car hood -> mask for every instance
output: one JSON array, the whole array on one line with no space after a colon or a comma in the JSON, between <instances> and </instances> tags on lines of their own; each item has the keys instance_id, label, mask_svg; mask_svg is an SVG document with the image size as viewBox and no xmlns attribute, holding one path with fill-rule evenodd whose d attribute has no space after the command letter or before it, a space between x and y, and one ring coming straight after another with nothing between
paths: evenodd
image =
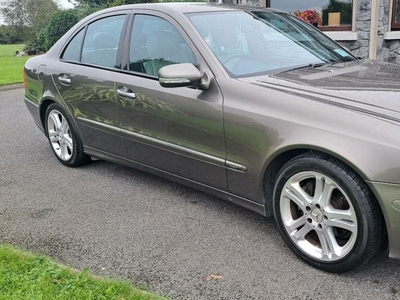
<instances>
[{"instance_id":1,"label":"car hood","mask_svg":"<svg viewBox=\"0 0 400 300\"><path fill-rule=\"evenodd\" d=\"M339 64L327 65L322 67L314 68L309 67L282 72L278 74L244 78L240 78L239 80L249 83L270 88L276 90L293 95L297 95L308 99L353 110L389 120L400 122L400 65L366 59Z\"/></svg>"}]
</instances>

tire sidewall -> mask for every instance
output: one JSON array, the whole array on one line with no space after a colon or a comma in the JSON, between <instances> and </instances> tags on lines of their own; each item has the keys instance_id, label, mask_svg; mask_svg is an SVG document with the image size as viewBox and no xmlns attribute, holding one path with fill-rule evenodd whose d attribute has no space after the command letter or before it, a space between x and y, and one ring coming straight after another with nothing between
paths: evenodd
<instances>
[{"instance_id":1,"label":"tire sidewall","mask_svg":"<svg viewBox=\"0 0 400 300\"><path fill-rule=\"evenodd\" d=\"M363 263L363 254L367 246L369 231L367 226L369 214L364 208L369 205L367 200L361 189L357 188L355 181L354 174L350 174L327 160L316 159L311 157L303 157L302 159L289 161L281 170L278 174L273 195L273 206L274 216L280 232L286 243L293 252L304 261L313 266L322 270L336 273L345 272L356 268ZM280 210L280 201L282 189L289 178L302 171L313 171L318 172L333 179L343 190L347 195L353 207L356 214L358 230L355 243L351 252L341 259L330 262L321 261L311 257L301 250L292 240L286 230L282 221Z\"/></svg>"},{"instance_id":2,"label":"tire sidewall","mask_svg":"<svg viewBox=\"0 0 400 300\"><path fill-rule=\"evenodd\" d=\"M69 166L73 166L77 163L78 153L78 143L79 143L75 127L74 126L70 120L64 109L59 104L55 103L53 103L47 108L45 116L45 133L50 145L52 151L58 160L64 165ZM71 158L68 160L63 160L57 155L49 138L48 125L48 118L50 113L55 110L56 110L60 112L63 116L67 122L70 129L70 132L73 143L73 149Z\"/></svg>"}]
</instances>

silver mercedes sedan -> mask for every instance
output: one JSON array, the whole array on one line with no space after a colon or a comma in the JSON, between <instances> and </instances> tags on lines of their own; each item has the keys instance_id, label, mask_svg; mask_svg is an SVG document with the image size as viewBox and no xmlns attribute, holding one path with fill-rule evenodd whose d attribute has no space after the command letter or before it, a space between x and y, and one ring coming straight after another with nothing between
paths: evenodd
<instances>
[{"instance_id":1,"label":"silver mercedes sedan","mask_svg":"<svg viewBox=\"0 0 400 300\"><path fill-rule=\"evenodd\" d=\"M209 193L275 219L280 232L288 247L300 258L312 266L330 272L346 272L360 267L382 251L388 251L389 258L400 259L400 66L366 59L360 60L315 28L289 14L276 10L234 6L180 3L176 4L146 4L115 7L98 12L82 20L57 42L47 54L29 59L24 68L25 102L35 122L44 133L57 160L68 167L76 167L98 158L126 165L170 179Z\"/></svg>"}]
</instances>

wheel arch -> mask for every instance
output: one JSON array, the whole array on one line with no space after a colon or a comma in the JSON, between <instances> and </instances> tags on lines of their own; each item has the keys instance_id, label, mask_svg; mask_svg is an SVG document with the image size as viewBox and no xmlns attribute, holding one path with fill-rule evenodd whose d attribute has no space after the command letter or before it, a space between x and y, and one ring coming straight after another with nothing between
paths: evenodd
<instances>
[{"instance_id":1,"label":"wheel arch","mask_svg":"<svg viewBox=\"0 0 400 300\"><path fill-rule=\"evenodd\" d=\"M321 151L307 151L288 162L285 166L280 169L273 193L273 212L279 230L288 246L299 258L315 267L329 272L342 273L358 268L366 263L381 252L388 244L387 230L382 211L376 195L372 192L367 182L343 161ZM327 237L326 233L330 226L342 228L339 224L322 221L327 220L335 221L342 218L340 214L331 216L327 207L351 210L352 219L347 219L354 223L354 215L357 220L352 229L343 227L351 232L355 229L356 238L346 232L341 244L337 239L337 245L347 247L344 253L333 251L334 243L327 245L326 240L339 238L343 233L331 231L332 237ZM350 205L341 208L335 206L334 194L328 195L320 185L319 194L312 195L313 183L305 189L300 181L304 180L315 179L315 193L317 193L316 185L318 176L322 176L321 183L325 186L323 178L326 176L331 179L329 185L334 184L335 188L341 189L342 195ZM312 201L308 202L301 196L295 191L302 188L312 197ZM304 239L312 246L316 246L319 251L324 248L319 254L313 251L300 240ZM319 213L320 219L312 217L315 210ZM317 225L319 229L326 232L323 238L318 232ZM304 236L314 230L314 236ZM329 253L335 254L337 258L327 255ZM288 193L282 198L283 193L284 189ZM312 227L306 223L313 223ZM296 232L303 232L298 236ZM298 209L301 213L297 214Z\"/></svg>"},{"instance_id":2,"label":"wheel arch","mask_svg":"<svg viewBox=\"0 0 400 300\"><path fill-rule=\"evenodd\" d=\"M309 146L300 146L296 147L287 147L280 149L277 151L267 159L264 165L263 185L263 200L265 208L265 216L272 216L273 212L272 207L273 192L276 179L276 176L286 162L306 152L311 152L319 153L322 155L334 158L343 163L352 170L365 182L367 187L373 196L379 207L382 215L382 208L375 194L366 182L367 178L366 174L359 168L344 157L330 150Z\"/></svg>"},{"instance_id":3,"label":"wheel arch","mask_svg":"<svg viewBox=\"0 0 400 300\"><path fill-rule=\"evenodd\" d=\"M79 130L75 123L73 118L68 115L68 110L64 108L62 104L59 103L53 99L49 98L44 98L41 102L39 106L40 121L44 130L46 137L48 137L48 132L46 129L46 117L48 109L52 105L58 106L60 107L56 110L60 110L60 112L66 120L68 122L69 128L71 131L69 134L73 142L73 148L71 148L71 157L64 161L62 158L60 158L53 148L53 151L59 161L63 164L69 167L77 167L85 164L90 162L90 156L86 155L84 150L84 146L82 143L81 135Z\"/></svg>"},{"instance_id":4,"label":"wheel arch","mask_svg":"<svg viewBox=\"0 0 400 300\"><path fill-rule=\"evenodd\" d=\"M47 137L45 121L46 112L49 106L54 103L61 105L64 109L70 122L72 122L76 129L78 135L81 140L83 141L82 135L80 130L76 123L76 121L70 113L70 110L61 103L58 102L52 98L46 97L41 102L39 106L39 111L40 121L44 132Z\"/></svg>"},{"instance_id":5,"label":"wheel arch","mask_svg":"<svg viewBox=\"0 0 400 300\"><path fill-rule=\"evenodd\" d=\"M385 239L382 244L384 248L389 246L389 240L386 220L381 205L380 201L378 201L378 197L367 183L366 175L357 167L341 156L331 151L323 149L311 147L288 147L275 152L265 163L265 170L263 180L263 190L264 214L269 217L273 216L273 196L276 179L278 173L284 165L285 163L294 158L307 152L313 153L318 153L325 156L333 158L343 163L359 176L364 182L371 195L379 208L379 212L381 215L383 229L385 234L381 237Z\"/></svg>"},{"instance_id":6,"label":"wheel arch","mask_svg":"<svg viewBox=\"0 0 400 300\"><path fill-rule=\"evenodd\" d=\"M39 112L41 124L46 136L47 136L46 130L45 119L47 108L52 104L57 102L52 99L48 98L46 98L42 100L40 105L39 108Z\"/></svg>"}]
</instances>

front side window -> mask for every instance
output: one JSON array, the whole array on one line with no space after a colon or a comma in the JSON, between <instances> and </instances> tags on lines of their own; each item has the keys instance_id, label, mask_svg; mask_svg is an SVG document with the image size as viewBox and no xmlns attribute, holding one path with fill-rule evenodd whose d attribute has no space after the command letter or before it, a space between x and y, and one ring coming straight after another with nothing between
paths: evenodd
<instances>
[{"instance_id":1,"label":"front side window","mask_svg":"<svg viewBox=\"0 0 400 300\"><path fill-rule=\"evenodd\" d=\"M196 57L182 36L174 26L169 22L159 17L147 15L135 15L130 46L129 69L131 71L143 73L154 76L158 76L158 71L164 66L182 63L190 63L197 65Z\"/></svg>"},{"instance_id":2,"label":"front side window","mask_svg":"<svg viewBox=\"0 0 400 300\"><path fill-rule=\"evenodd\" d=\"M289 12L309 23L323 30L351 30L353 10L353 0L304 0L300 1L296 0L267 0L267 6Z\"/></svg>"},{"instance_id":3,"label":"front side window","mask_svg":"<svg viewBox=\"0 0 400 300\"><path fill-rule=\"evenodd\" d=\"M253 11L216 12L208 13L194 13L189 15L190 20L221 63L232 77L240 77L278 73L282 71L312 65L317 65L350 61L355 59L351 54L326 37L323 33L292 15L278 12L257 10Z\"/></svg>"},{"instance_id":4,"label":"front side window","mask_svg":"<svg viewBox=\"0 0 400 300\"><path fill-rule=\"evenodd\" d=\"M86 33L84 42L83 44L82 57L81 61L85 63L102 66L113 68L116 68L116 62L120 37L126 16L124 15L114 16L105 18L94 22L89 25Z\"/></svg>"},{"instance_id":5,"label":"front side window","mask_svg":"<svg viewBox=\"0 0 400 300\"><path fill-rule=\"evenodd\" d=\"M393 6L392 26L392 29L396 29L399 30L400 28L400 0L392 0L394 1Z\"/></svg>"}]
</instances>

